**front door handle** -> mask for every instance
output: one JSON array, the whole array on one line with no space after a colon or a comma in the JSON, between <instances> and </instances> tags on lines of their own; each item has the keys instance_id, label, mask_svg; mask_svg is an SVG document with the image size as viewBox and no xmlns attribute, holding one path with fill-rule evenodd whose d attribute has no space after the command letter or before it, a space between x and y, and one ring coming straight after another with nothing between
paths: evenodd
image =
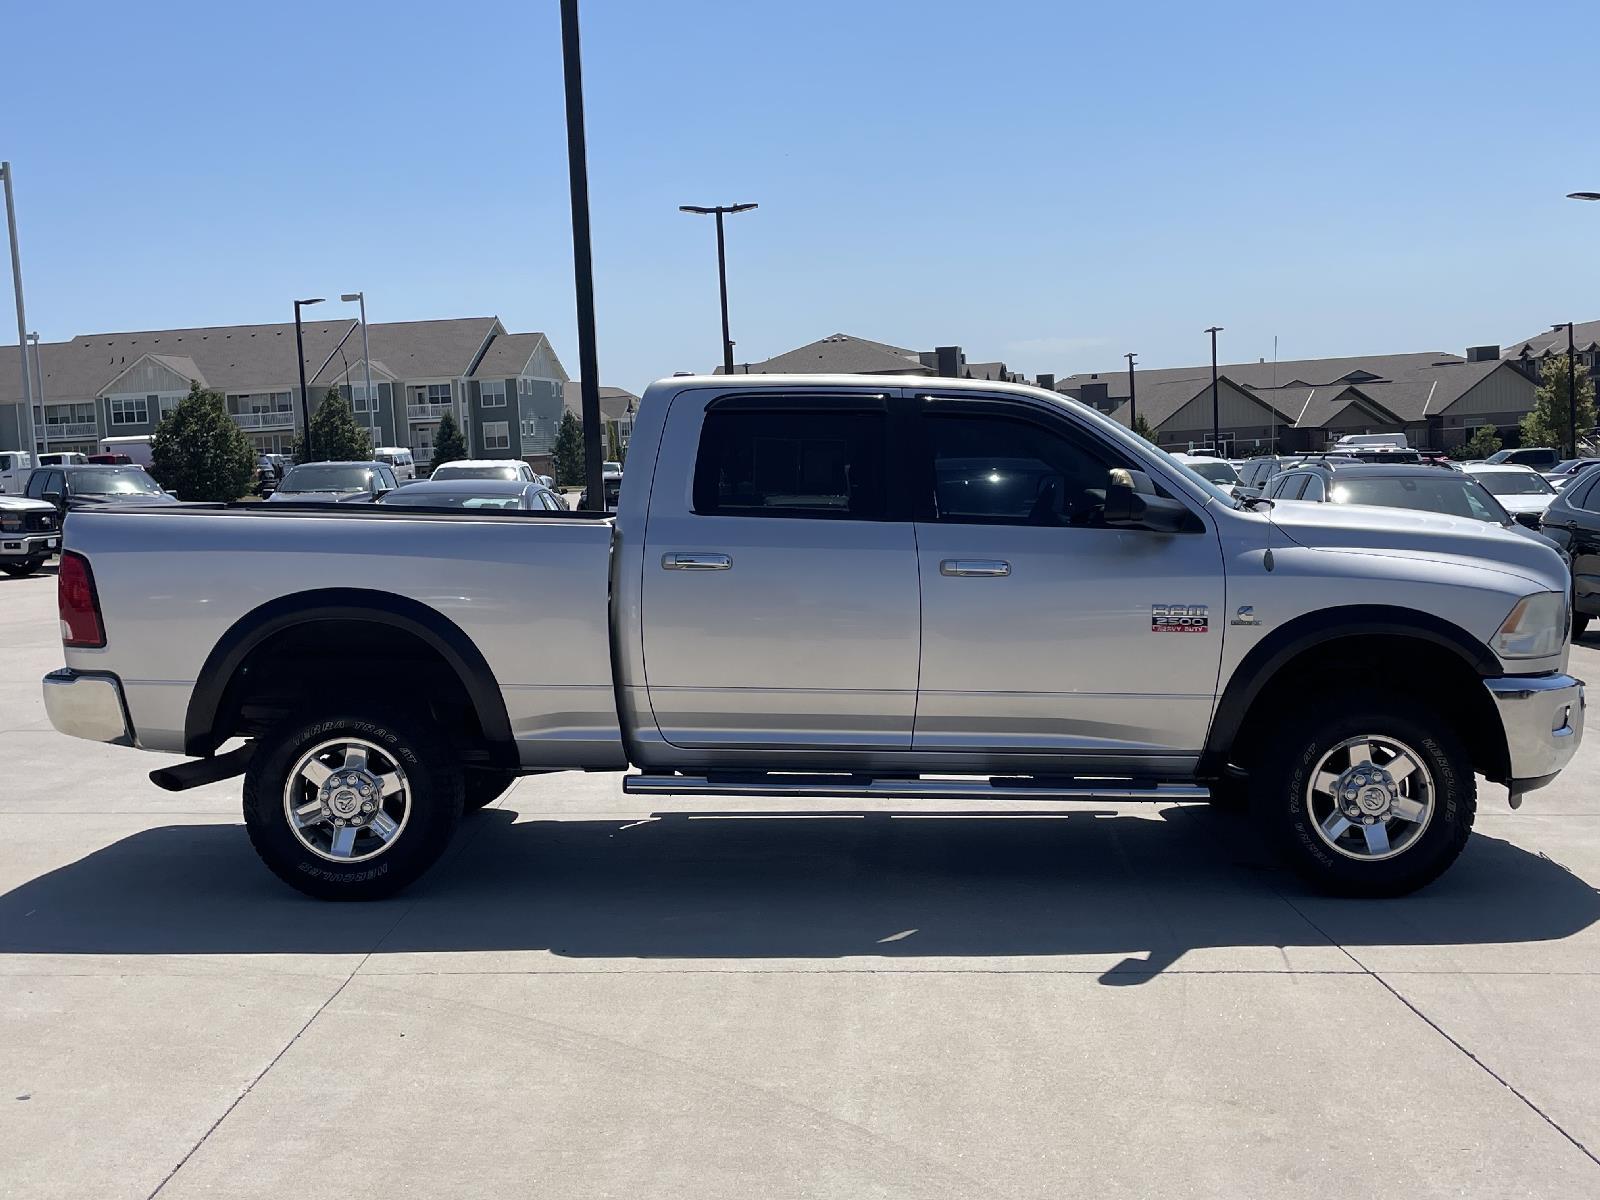
<instances>
[{"instance_id":1,"label":"front door handle","mask_svg":"<svg viewBox=\"0 0 1600 1200\"><path fill-rule=\"evenodd\" d=\"M1011 569L1009 562L1001 560L943 560L940 564L940 573L945 576L954 577L1002 577L1009 576Z\"/></svg>"},{"instance_id":2,"label":"front door handle","mask_svg":"<svg viewBox=\"0 0 1600 1200\"><path fill-rule=\"evenodd\" d=\"M669 570L705 571L726 570L731 569L732 560L730 555L719 553L669 553L662 556L662 568Z\"/></svg>"}]
</instances>

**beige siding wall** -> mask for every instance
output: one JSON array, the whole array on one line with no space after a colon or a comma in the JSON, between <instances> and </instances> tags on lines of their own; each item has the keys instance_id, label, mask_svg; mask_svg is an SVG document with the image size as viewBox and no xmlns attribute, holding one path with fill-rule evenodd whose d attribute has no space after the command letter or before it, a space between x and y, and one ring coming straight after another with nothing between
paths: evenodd
<instances>
[{"instance_id":1,"label":"beige siding wall","mask_svg":"<svg viewBox=\"0 0 1600 1200\"><path fill-rule=\"evenodd\" d=\"M1225 433L1231 430L1243 435L1245 431L1260 429L1263 436L1268 432L1273 422L1272 410L1236 387L1224 383L1219 386L1218 409L1220 427ZM1211 393L1209 387L1160 425L1159 432L1166 437L1182 436L1185 440L1203 435L1208 439L1213 428Z\"/></svg>"},{"instance_id":2,"label":"beige siding wall","mask_svg":"<svg viewBox=\"0 0 1600 1200\"><path fill-rule=\"evenodd\" d=\"M1535 385L1508 363L1486 376L1444 412L1448 424L1464 424L1464 422L1451 422L1449 418L1496 416L1504 414L1515 414L1518 418L1530 410L1534 404ZM1473 424L1484 423L1476 420Z\"/></svg>"},{"instance_id":3,"label":"beige siding wall","mask_svg":"<svg viewBox=\"0 0 1600 1200\"><path fill-rule=\"evenodd\" d=\"M190 386L190 381L169 368L152 361L145 361L134 366L114 382L107 393L117 395L182 391L187 392Z\"/></svg>"}]
</instances>

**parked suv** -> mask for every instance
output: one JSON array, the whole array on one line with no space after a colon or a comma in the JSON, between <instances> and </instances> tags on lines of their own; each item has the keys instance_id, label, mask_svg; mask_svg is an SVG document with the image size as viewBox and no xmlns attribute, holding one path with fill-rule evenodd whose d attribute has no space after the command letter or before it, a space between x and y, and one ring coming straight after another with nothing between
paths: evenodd
<instances>
[{"instance_id":1,"label":"parked suv","mask_svg":"<svg viewBox=\"0 0 1600 1200\"><path fill-rule=\"evenodd\" d=\"M0 496L0 572L13 577L29 575L38 569L60 546L60 518L53 505L44 501L17 496Z\"/></svg>"},{"instance_id":2,"label":"parked suv","mask_svg":"<svg viewBox=\"0 0 1600 1200\"><path fill-rule=\"evenodd\" d=\"M1541 472L1553 470L1562 460L1559 451L1548 447L1524 447L1515 449L1503 449L1491 455L1484 461L1491 465L1505 464L1527 466Z\"/></svg>"},{"instance_id":3,"label":"parked suv","mask_svg":"<svg viewBox=\"0 0 1600 1200\"><path fill-rule=\"evenodd\" d=\"M1405 509L1462 517L1505 527L1512 527L1548 543L1546 539L1519 524L1478 479L1459 470L1441 466L1320 460L1304 462L1273 478L1262 493L1269 500L1300 500Z\"/></svg>"}]
</instances>

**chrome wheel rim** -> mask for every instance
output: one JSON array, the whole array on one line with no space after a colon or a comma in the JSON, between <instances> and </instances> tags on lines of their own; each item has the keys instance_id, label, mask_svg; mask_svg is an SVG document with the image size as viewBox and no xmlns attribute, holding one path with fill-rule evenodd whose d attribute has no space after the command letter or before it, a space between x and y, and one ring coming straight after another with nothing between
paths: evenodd
<instances>
[{"instance_id":1,"label":"chrome wheel rim","mask_svg":"<svg viewBox=\"0 0 1600 1200\"><path fill-rule=\"evenodd\" d=\"M1399 740L1383 735L1368 734L1344 740L1321 756L1306 787L1306 808L1319 838L1329 849L1345 857L1368 862L1395 858L1413 846L1430 824L1435 808L1436 791L1432 777L1421 755Z\"/></svg>"},{"instance_id":2,"label":"chrome wheel rim","mask_svg":"<svg viewBox=\"0 0 1600 1200\"><path fill-rule=\"evenodd\" d=\"M303 754L288 775L283 794L283 807L288 826L302 846L324 860L341 863L357 863L372 860L387 852L402 835L411 815L412 797L408 779L401 765L379 745L359 738L343 737L323 742Z\"/></svg>"}]
</instances>

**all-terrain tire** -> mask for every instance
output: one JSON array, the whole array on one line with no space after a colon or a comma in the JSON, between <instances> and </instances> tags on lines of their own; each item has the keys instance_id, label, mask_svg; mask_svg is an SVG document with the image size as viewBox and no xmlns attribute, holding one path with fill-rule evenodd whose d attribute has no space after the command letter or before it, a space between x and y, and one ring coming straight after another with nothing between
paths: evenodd
<instances>
[{"instance_id":1,"label":"all-terrain tire","mask_svg":"<svg viewBox=\"0 0 1600 1200\"><path fill-rule=\"evenodd\" d=\"M17 563L10 563L0 564L0 571L12 578L19 578L31 575L40 569L44 563L44 559L40 558Z\"/></svg>"},{"instance_id":2,"label":"all-terrain tire","mask_svg":"<svg viewBox=\"0 0 1600 1200\"><path fill-rule=\"evenodd\" d=\"M1251 813L1281 857L1313 886L1333 894L1356 897L1385 897L1406 894L1434 880L1454 862L1469 838L1476 812L1476 781L1467 748L1438 710L1420 699L1361 691L1323 697L1287 715L1268 739L1251 775ZM1370 853L1358 823L1341 834L1347 850L1339 853L1318 830L1318 811L1331 803L1325 792L1313 796L1313 778L1320 765L1346 741L1368 737L1393 740L1414 751L1431 781L1432 811L1419 833L1392 822L1397 836L1411 839L1390 858L1353 857Z\"/></svg>"},{"instance_id":3,"label":"all-terrain tire","mask_svg":"<svg viewBox=\"0 0 1600 1200\"><path fill-rule=\"evenodd\" d=\"M312 711L284 722L260 738L244 779L243 813L251 843L266 866L289 886L321 900L368 900L393 895L420 877L442 854L461 819L464 784L457 754L421 714L353 701ZM356 809L352 824L365 822L344 860L338 855L332 816L298 828L290 811L314 806L323 794L329 815L341 804ZM338 766L353 763L348 746L369 747L370 775ZM336 793L319 792L309 775L335 774ZM403 809L392 796L378 794L403 779ZM379 813L364 814L359 806L370 796L380 806ZM382 830L396 829L385 843L379 838L378 816L388 817ZM330 746L317 761L306 757L322 746ZM340 781L360 780L343 789Z\"/></svg>"}]
</instances>

